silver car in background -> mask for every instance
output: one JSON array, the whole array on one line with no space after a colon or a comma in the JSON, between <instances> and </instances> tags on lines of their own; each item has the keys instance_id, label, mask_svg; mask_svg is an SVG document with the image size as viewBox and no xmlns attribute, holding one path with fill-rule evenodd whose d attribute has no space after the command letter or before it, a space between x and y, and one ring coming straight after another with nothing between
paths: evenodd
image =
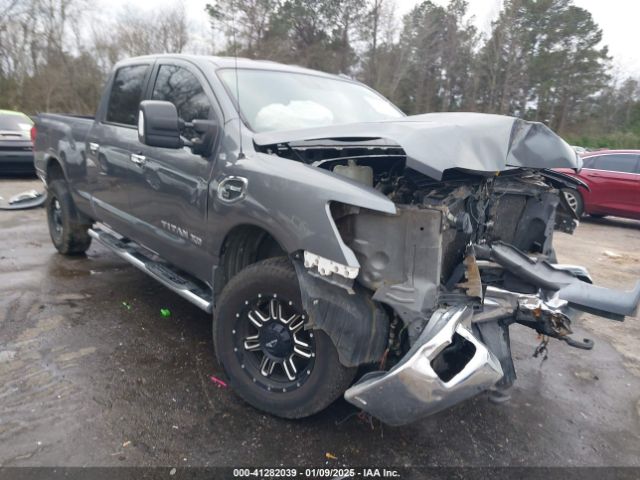
<instances>
[{"instance_id":1,"label":"silver car in background","mask_svg":"<svg viewBox=\"0 0 640 480\"><path fill-rule=\"evenodd\" d=\"M10 173L15 174L31 174L35 175L35 171L33 157L33 144L31 136L31 131L33 127L33 122L28 116L20 112L8 110L0 110L0 174Z\"/></svg>"}]
</instances>

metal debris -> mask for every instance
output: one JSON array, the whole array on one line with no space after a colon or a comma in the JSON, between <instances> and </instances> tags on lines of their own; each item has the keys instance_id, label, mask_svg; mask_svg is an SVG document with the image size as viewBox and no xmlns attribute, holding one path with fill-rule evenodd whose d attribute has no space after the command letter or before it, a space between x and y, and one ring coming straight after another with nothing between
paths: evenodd
<instances>
[{"instance_id":1,"label":"metal debris","mask_svg":"<svg viewBox=\"0 0 640 480\"><path fill-rule=\"evenodd\" d=\"M45 191L41 192L32 189L15 195L10 198L8 204L0 204L0 210L11 210L30 209L43 206L46 200L47 196Z\"/></svg>"}]
</instances>

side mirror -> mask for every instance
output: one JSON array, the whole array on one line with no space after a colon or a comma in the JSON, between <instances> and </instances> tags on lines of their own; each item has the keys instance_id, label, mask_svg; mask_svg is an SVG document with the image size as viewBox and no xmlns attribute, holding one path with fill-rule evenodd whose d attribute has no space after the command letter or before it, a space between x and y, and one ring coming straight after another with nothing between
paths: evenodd
<instances>
[{"instance_id":1,"label":"side mirror","mask_svg":"<svg viewBox=\"0 0 640 480\"><path fill-rule=\"evenodd\" d=\"M218 125L213 121L196 119L191 122L186 122L179 118L175 104L166 101L147 100L140 102L138 122L138 133L139 141L146 145L155 147L177 149L188 146L194 154L207 157L211 152L219 131ZM181 136L182 131L187 128L195 132L197 138L187 139Z\"/></svg>"},{"instance_id":2,"label":"side mirror","mask_svg":"<svg viewBox=\"0 0 640 480\"><path fill-rule=\"evenodd\" d=\"M180 135L180 122L175 105L170 102L153 100L145 100L140 103L138 121L138 137L140 142L146 145L156 147L176 149L182 148L184 145Z\"/></svg>"}]
</instances>

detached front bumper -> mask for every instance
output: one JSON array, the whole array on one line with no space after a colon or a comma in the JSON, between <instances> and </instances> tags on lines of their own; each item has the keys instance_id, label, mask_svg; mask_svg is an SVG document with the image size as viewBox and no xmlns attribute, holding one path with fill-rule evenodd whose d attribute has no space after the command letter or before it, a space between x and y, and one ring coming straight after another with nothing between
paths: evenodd
<instances>
[{"instance_id":1,"label":"detached front bumper","mask_svg":"<svg viewBox=\"0 0 640 480\"><path fill-rule=\"evenodd\" d=\"M498 359L470 332L470 324L473 313L469 307L459 306L435 311L427 326L411 349L400 362L388 372L373 372L366 375L356 384L345 392L345 399L390 425L403 425L425 416L441 411L492 387L502 378L503 372Z\"/></svg>"},{"instance_id":2,"label":"detached front bumper","mask_svg":"<svg viewBox=\"0 0 640 480\"><path fill-rule=\"evenodd\" d=\"M540 288L537 294L523 294L488 286L484 294L483 308L475 313L470 306L457 305L435 311L407 354L388 372L370 372L344 393L346 400L390 425L402 425L448 408L493 387L502 388L511 385L515 377L509 344L508 326L516 322L533 329L543 336L559 339L573 347L588 350L593 347L593 342L587 339L580 341L571 337L571 325L583 311L616 320L636 315L640 304L640 282L630 291L620 291L591 285L588 273L583 268L550 264L533 260L510 246L499 245L484 253L485 257Z\"/></svg>"}]
</instances>

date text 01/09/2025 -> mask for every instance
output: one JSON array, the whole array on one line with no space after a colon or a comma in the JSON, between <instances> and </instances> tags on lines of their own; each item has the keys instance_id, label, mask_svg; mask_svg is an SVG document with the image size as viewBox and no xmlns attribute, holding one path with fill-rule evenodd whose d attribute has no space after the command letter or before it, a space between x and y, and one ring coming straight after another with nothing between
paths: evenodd
<instances>
[{"instance_id":1,"label":"date text 01/09/2025","mask_svg":"<svg viewBox=\"0 0 640 480\"><path fill-rule=\"evenodd\" d=\"M345 479L356 478L401 478L400 472L396 469L380 468L307 468L303 469L289 468L251 468L233 469L233 478L335 478Z\"/></svg>"}]
</instances>

